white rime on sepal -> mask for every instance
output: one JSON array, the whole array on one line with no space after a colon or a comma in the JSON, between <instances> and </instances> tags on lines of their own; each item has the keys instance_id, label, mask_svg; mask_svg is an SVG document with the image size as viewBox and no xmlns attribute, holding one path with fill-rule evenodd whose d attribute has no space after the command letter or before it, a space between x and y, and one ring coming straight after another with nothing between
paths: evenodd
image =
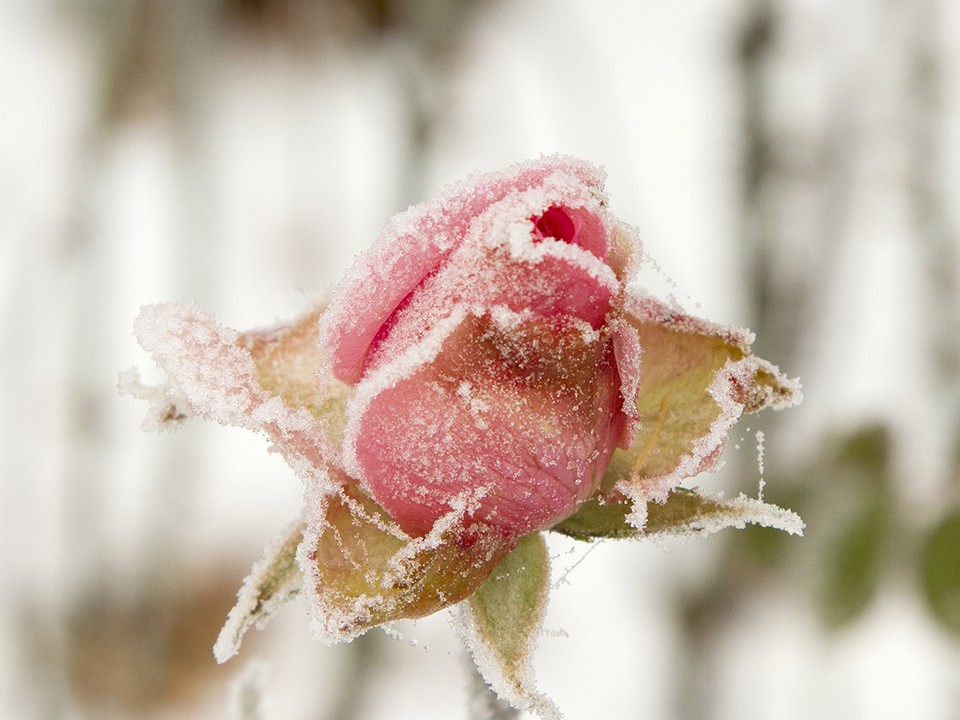
<instances>
[{"instance_id":1,"label":"white rime on sepal","mask_svg":"<svg viewBox=\"0 0 960 720\"><path fill-rule=\"evenodd\" d=\"M804 526L802 519L794 512L743 494L733 499L703 495L696 491L675 491L665 504L648 503L646 523L639 537L654 539L671 536L689 536L714 533L722 529L731 527L742 529L749 523L780 530L802 537Z\"/></svg>"},{"instance_id":2,"label":"white rime on sepal","mask_svg":"<svg viewBox=\"0 0 960 720\"><path fill-rule=\"evenodd\" d=\"M536 690L531 661L544 616L549 588L549 558L545 541L540 534L523 537L516 548L504 558L477 592L462 604L462 620L456 624L481 675L497 694L516 708L536 714L545 720L559 720L561 715L554 702Z\"/></svg>"},{"instance_id":3,"label":"white rime on sepal","mask_svg":"<svg viewBox=\"0 0 960 720\"><path fill-rule=\"evenodd\" d=\"M303 521L297 523L267 548L263 557L253 568L240 589L237 603L231 610L214 646L213 652L217 662L221 664L237 654L244 634L251 627L262 628L278 608L297 595L301 589L303 577L296 560L296 553L303 536Z\"/></svg>"},{"instance_id":4,"label":"white rime on sepal","mask_svg":"<svg viewBox=\"0 0 960 720\"><path fill-rule=\"evenodd\" d=\"M135 367L119 373L117 390L123 395L127 395L149 402L148 412L142 424L143 429L149 431L159 431L177 428L196 414L185 398L167 384L147 385L142 382L139 372Z\"/></svg>"}]
</instances>

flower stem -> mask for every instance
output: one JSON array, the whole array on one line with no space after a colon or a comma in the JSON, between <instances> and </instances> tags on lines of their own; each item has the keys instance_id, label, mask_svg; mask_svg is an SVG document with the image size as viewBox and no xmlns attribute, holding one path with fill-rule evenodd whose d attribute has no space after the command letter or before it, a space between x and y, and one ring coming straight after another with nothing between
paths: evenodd
<instances>
[{"instance_id":1,"label":"flower stem","mask_svg":"<svg viewBox=\"0 0 960 720\"><path fill-rule=\"evenodd\" d=\"M465 652L465 662L467 675L468 709L468 720L514 720L520 717L520 711L501 699L486 682L480 673L469 654Z\"/></svg>"}]
</instances>

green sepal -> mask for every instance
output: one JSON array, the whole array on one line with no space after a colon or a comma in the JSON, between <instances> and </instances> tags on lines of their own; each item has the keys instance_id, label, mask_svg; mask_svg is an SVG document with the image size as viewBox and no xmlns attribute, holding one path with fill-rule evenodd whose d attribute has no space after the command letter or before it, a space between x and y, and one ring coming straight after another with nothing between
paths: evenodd
<instances>
[{"instance_id":1,"label":"green sepal","mask_svg":"<svg viewBox=\"0 0 960 720\"><path fill-rule=\"evenodd\" d=\"M297 522L277 541L266 549L263 559L255 566L244 582L238 594L238 602L230 612L214 646L214 654L217 662L222 663L234 656L238 651L244 634L252 627L262 628L278 608L297 595L301 588L303 577L297 564L296 555L298 547L302 541L304 526L303 522Z\"/></svg>"},{"instance_id":2,"label":"green sepal","mask_svg":"<svg viewBox=\"0 0 960 720\"><path fill-rule=\"evenodd\" d=\"M325 497L321 520L308 537L305 558L309 567L308 596L321 638L329 642L347 641L371 628L390 621L422 617L459 602L475 592L516 542L495 528L479 525L462 526L462 519L454 515L441 519L427 536L413 539L402 532L382 508L356 486L347 485Z\"/></svg>"},{"instance_id":3,"label":"green sepal","mask_svg":"<svg viewBox=\"0 0 960 720\"><path fill-rule=\"evenodd\" d=\"M802 534L803 523L795 513L762 501L741 495L732 499L706 496L695 490L679 488L671 492L664 503L649 502L639 514L645 520L639 529L635 525L637 513L636 507L627 501L605 503L596 497L587 502L576 514L550 529L580 540L589 541L606 538L643 538L710 533L728 527L743 527L747 524L755 524L778 529L797 535Z\"/></svg>"},{"instance_id":4,"label":"green sepal","mask_svg":"<svg viewBox=\"0 0 960 720\"><path fill-rule=\"evenodd\" d=\"M549 587L549 555L542 535L535 534L522 537L516 548L503 558L485 582L464 604L466 642L481 674L499 696L518 708L534 712L545 718L558 718L559 714L554 704L534 688L531 658L545 611Z\"/></svg>"},{"instance_id":5,"label":"green sepal","mask_svg":"<svg viewBox=\"0 0 960 720\"><path fill-rule=\"evenodd\" d=\"M766 407L782 408L796 403L800 399L799 384L783 376L776 367L750 354L750 334L746 331L721 326L679 313L651 298L628 305L627 320L637 334L642 353L640 377L636 404L642 424L630 447L616 449L607 468L603 482L604 492L614 499L625 497L663 500L669 490L676 487L684 480L706 470L717 461L731 427L743 413L755 412Z\"/></svg>"}]
</instances>

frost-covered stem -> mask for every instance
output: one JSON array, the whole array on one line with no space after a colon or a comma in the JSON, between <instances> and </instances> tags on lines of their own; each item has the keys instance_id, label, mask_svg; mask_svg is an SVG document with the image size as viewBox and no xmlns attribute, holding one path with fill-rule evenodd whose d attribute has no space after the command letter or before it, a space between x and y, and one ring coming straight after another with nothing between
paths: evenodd
<instances>
[{"instance_id":1,"label":"frost-covered stem","mask_svg":"<svg viewBox=\"0 0 960 720\"><path fill-rule=\"evenodd\" d=\"M468 716L469 720L512 720L520 717L520 711L514 708L497 696L481 675L469 654L464 653L464 663L467 676L467 690Z\"/></svg>"},{"instance_id":2,"label":"frost-covered stem","mask_svg":"<svg viewBox=\"0 0 960 720\"><path fill-rule=\"evenodd\" d=\"M360 717L362 711L364 694L372 683L376 681L376 675L382 668L380 661L385 637L380 633L369 632L355 639L343 648L342 673L343 681L339 687L337 696L331 704L332 709L327 716L339 720L354 720Z\"/></svg>"}]
</instances>

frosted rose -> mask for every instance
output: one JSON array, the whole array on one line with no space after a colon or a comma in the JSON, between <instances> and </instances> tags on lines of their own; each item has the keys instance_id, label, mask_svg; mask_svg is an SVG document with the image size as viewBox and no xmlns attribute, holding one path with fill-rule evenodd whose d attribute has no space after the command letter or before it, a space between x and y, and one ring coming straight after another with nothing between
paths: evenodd
<instances>
[{"instance_id":1,"label":"frosted rose","mask_svg":"<svg viewBox=\"0 0 960 720\"><path fill-rule=\"evenodd\" d=\"M518 536L550 526L575 512L598 488L614 447L629 447L633 438L639 366L637 333L624 322L624 252L615 246L618 224L605 209L592 168L569 160L484 178L435 203L415 207L388 225L378 244L357 261L321 320L320 345L330 350L332 371L338 380L355 385L355 394L347 404L342 464L407 533L423 535L460 500L472 503L467 517L499 528L507 535Z\"/></svg>"},{"instance_id":2,"label":"frosted rose","mask_svg":"<svg viewBox=\"0 0 960 720\"><path fill-rule=\"evenodd\" d=\"M612 217L605 204L600 170L573 158L551 157L471 179L393 218L374 247L360 257L330 298L296 320L270 329L236 333L195 308L169 304L145 307L136 322L137 337L169 378L161 387L144 387L133 370L121 377L124 390L151 401L150 423L164 428L198 415L262 433L305 482L304 515L268 549L247 580L214 648L220 662L236 653L246 629L262 624L287 598L304 595L318 636L328 642L345 641L386 622L423 616L464 600L461 629L484 677L504 698L545 718L558 717L555 706L535 690L528 661L543 617L549 583L549 555L540 529L584 540L708 532L751 522L799 533L803 522L794 514L752 498L719 499L682 488L683 482L715 465L733 426L743 414L799 401L799 386L750 351L751 333L697 318L636 291L643 255L635 232Z\"/></svg>"}]
</instances>

